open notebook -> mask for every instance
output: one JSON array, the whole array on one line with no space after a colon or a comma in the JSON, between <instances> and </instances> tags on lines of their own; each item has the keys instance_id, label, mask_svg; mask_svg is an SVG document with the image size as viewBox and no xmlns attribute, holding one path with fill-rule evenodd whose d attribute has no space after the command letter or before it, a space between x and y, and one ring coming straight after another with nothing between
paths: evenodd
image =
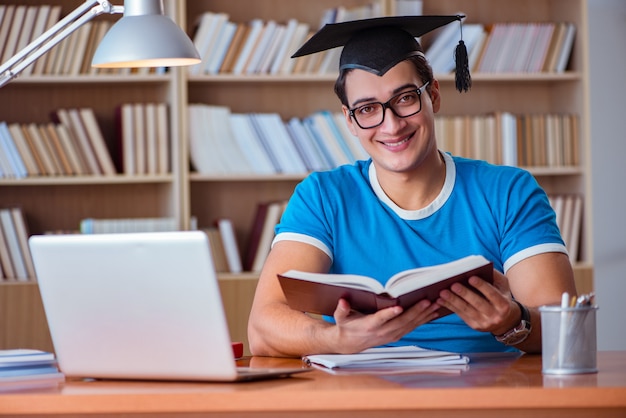
<instances>
[{"instance_id":1,"label":"open notebook","mask_svg":"<svg viewBox=\"0 0 626 418\"><path fill-rule=\"evenodd\" d=\"M222 381L233 381L286 376L309 369L257 369L237 367L207 237L202 231L81 235L50 235L32 236L29 241L43 303L60 369L68 376L93 378Z\"/></svg>"}]
</instances>

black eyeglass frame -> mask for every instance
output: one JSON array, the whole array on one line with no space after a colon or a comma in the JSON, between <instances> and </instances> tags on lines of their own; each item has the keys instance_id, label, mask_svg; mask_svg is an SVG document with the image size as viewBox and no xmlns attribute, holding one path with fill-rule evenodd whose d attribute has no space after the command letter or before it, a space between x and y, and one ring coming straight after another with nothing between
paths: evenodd
<instances>
[{"instance_id":1,"label":"black eyeglass frame","mask_svg":"<svg viewBox=\"0 0 626 418\"><path fill-rule=\"evenodd\" d=\"M406 91L404 91L393 96L385 103L379 102L371 102L357 107L352 109L348 109L349 116L352 117L357 124L361 129L372 129L379 126L384 123L386 109L390 109L396 117L401 118L406 118L414 115L420 112L422 107L421 96L423 92L430 82L427 82L418 88ZM404 94L410 93L411 92L417 92L418 96L419 106L418 110L410 114L402 116L398 114L391 104L395 99ZM382 118L380 122L375 125L365 127L360 124L354 112L365 106L371 106L373 105L378 105L382 106Z\"/></svg>"}]
</instances>

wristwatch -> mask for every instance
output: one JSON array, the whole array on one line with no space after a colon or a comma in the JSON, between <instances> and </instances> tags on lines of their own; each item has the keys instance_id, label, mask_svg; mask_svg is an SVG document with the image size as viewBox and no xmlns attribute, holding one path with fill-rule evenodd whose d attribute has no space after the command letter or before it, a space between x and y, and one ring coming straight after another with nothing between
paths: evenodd
<instances>
[{"instance_id":1,"label":"wristwatch","mask_svg":"<svg viewBox=\"0 0 626 418\"><path fill-rule=\"evenodd\" d=\"M531 329L530 314L528 310L524 305L517 301L513 300L520 308L521 312L521 320L519 324L513 328L501 335L494 336L496 340L504 344L509 346L516 345L522 342L530 335Z\"/></svg>"}]
</instances>

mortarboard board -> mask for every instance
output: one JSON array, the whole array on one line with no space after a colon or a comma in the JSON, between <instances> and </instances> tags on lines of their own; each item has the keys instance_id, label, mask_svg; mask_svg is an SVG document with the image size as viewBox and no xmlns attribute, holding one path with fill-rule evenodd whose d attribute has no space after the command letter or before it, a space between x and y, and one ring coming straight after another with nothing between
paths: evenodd
<instances>
[{"instance_id":1,"label":"mortarboard board","mask_svg":"<svg viewBox=\"0 0 626 418\"><path fill-rule=\"evenodd\" d=\"M293 54L292 58L320 52L344 45L341 55L339 71L354 68L365 70L381 76L398 63L414 55L423 55L423 50L415 38L454 21L461 21L464 16L460 15L447 15L423 16L395 16L374 18L326 24ZM469 73L467 53L464 43L461 39L455 53L456 63L456 86L459 91L467 91L471 86L471 78Z\"/></svg>"}]
</instances>

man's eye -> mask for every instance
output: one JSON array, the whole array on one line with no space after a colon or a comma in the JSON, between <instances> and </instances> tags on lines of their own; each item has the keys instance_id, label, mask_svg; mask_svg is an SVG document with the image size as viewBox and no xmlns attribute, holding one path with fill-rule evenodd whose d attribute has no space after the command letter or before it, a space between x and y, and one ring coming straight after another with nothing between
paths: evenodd
<instances>
[{"instance_id":1,"label":"man's eye","mask_svg":"<svg viewBox=\"0 0 626 418\"><path fill-rule=\"evenodd\" d=\"M398 99L398 103L407 104L411 104L416 102L418 97L417 93L413 92L409 92L409 93L402 94Z\"/></svg>"},{"instance_id":2,"label":"man's eye","mask_svg":"<svg viewBox=\"0 0 626 418\"><path fill-rule=\"evenodd\" d=\"M357 112L362 115L366 115L371 113L375 111L375 107L371 105L365 105L357 109Z\"/></svg>"}]
</instances>

